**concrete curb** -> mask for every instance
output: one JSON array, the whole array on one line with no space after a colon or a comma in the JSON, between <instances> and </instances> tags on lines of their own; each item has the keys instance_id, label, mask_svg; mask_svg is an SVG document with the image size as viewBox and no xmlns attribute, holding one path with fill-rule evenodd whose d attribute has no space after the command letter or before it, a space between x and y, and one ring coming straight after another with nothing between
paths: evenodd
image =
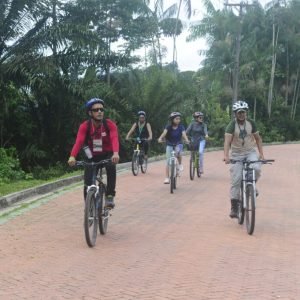
<instances>
[{"instance_id":1,"label":"concrete curb","mask_svg":"<svg viewBox=\"0 0 300 300\"><path fill-rule=\"evenodd\" d=\"M79 182L83 180L83 175L78 175L63 179L62 179L49 183L10 194L0 197L0 210L8 207L18 202L34 197L41 196L72 184ZM131 168L131 162L125 162L127 163L117 164L117 173L123 170L127 170ZM164 155L149 158L150 163L164 159Z\"/></svg>"},{"instance_id":2,"label":"concrete curb","mask_svg":"<svg viewBox=\"0 0 300 300\"><path fill-rule=\"evenodd\" d=\"M71 177L59 180L39 186L10 194L0 197L0 210L8 207L16 203L30 198L44 195L50 192L53 192L59 189L75 183L79 182L83 180L83 175L77 175ZM131 168L131 162L125 162L127 163L117 164L117 173L123 170L127 170ZM165 158L165 154L149 158L149 163L150 163L166 159ZM264 146L280 145L285 144L299 144L299 142L290 142L282 143L276 142L274 143L264 144ZM223 147L212 147L204 149L206 152L219 151L223 149ZM183 155L188 155L190 151L185 151Z\"/></svg>"}]
</instances>

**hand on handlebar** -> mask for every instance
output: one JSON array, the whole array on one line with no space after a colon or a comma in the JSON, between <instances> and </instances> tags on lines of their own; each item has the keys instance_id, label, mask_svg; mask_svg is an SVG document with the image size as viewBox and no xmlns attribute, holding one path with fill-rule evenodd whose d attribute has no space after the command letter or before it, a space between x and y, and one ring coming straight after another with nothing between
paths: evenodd
<instances>
[{"instance_id":1,"label":"hand on handlebar","mask_svg":"<svg viewBox=\"0 0 300 300\"><path fill-rule=\"evenodd\" d=\"M68 162L68 163L70 167L74 167L76 165L76 161L75 157L71 156L70 155Z\"/></svg>"},{"instance_id":2,"label":"hand on handlebar","mask_svg":"<svg viewBox=\"0 0 300 300\"><path fill-rule=\"evenodd\" d=\"M112 157L111 158L112 162L115 164L117 164L118 163L120 158L118 152L114 152Z\"/></svg>"},{"instance_id":3,"label":"hand on handlebar","mask_svg":"<svg viewBox=\"0 0 300 300\"><path fill-rule=\"evenodd\" d=\"M225 163L226 164L230 164L230 160L229 156L224 156L223 160Z\"/></svg>"}]
</instances>

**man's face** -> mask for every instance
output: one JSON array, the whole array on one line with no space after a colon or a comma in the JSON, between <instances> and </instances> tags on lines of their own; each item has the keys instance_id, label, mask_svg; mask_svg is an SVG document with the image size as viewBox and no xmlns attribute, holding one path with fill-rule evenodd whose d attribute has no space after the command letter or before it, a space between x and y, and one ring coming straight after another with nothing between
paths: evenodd
<instances>
[{"instance_id":1,"label":"man's face","mask_svg":"<svg viewBox=\"0 0 300 300\"><path fill-rule=\"evenodd\" d=\"M95 120L100 121L103 119L104 115L104 108L102 104L98 103L97 103L93 105L89 113L91 117Z\"/></svg>"},{"instance_id":2,"label":"man's face","mask_svg":"<svg viewBox=\"0 0 300 300\"><path fill-rule=\"evenodd\" d=\"M247 111L241 110L236 112L236 116L237 120L241 122L245 121L247 115L246 112Z\"/></svg>"}]
</instances>

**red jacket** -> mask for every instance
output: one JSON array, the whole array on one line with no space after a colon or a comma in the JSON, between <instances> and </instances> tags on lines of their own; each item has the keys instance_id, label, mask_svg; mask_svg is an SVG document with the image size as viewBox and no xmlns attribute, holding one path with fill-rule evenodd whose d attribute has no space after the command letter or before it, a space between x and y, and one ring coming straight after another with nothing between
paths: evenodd
<instances>
[{"instance_id":1,"label":"red jacket","mask_svg":"<svg viewBox=\"0 0 300 300\"><path fill-rule=\"evenodd\" d=\"M118 131L117 127L115 123L109 119L106 119L107 127L109 128L109 132L102 123L100 127L96 128L92 121L90 127L89 138L87 139L89 147L94 155L100 155L109 152L119 152L119 144ZM88 133L88 121L84 121L80 126L77 135L76 141L73 147L71 152L71 156L76 157L83 146L86 140L86 136ZM100 153L99 151L95 152L93 148L93 140L102 140L102 150Z\"/></svg>"}]
</instances>

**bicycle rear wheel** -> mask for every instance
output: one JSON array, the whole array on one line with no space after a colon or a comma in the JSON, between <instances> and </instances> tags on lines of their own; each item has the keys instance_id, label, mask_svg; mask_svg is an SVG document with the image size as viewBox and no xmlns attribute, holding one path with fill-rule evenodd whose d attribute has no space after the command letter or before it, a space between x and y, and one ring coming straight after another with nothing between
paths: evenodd
<instances>
[{"instance_id":1,"label":"bicycle rear wheel","mask_svg":"<svg viewBox=\"0 0 300 300\"><path fill-rule=\"evenodd\" d=\"M238 203L238 224L242 225L244 222L245 211L243 203L243 189L241 185L240 196Z\"/></svg>"},{"instance_id":2,"label":"bicycle rear wheel","mask_svg":"<svg viewBox=\"0 0 300 300\"><path fill-rule=\"evenodd\" d=\"M139 171L139 162L137 153L134 153L132 159L132 172L134 176L137 176Z\"/></svg>"},{"instance_id":3,"label":"bicycle rear wheel","mask_svg":"<svg viewBox=\"0 0 300 300\"><path fill-rule=\"evenodd\" d=\"M170 193L173 193L175 188L175 179L174 181L175 175L175 162L176 161L172 160L170 168Z\"/></svg>"},{"instance_id":4,"label":"bicycle rear wheel","mask_svg":"<svg viewBox=\"0 0 300 300\"><path fill-rule=\"evenodd\" d=\"M88 191L86 198L85 206L84 219L84 228L86 241L89 247L94 247L96 242L97 237L98 217L98 211L96 207L96 188L93 188Z\"/></svg>"},{"instance_id":5,"label":"bicycle rear wheel","mask_svg":"<svg viewBox=\"0 0 300 300\"><path fill-rule=\"evenodd\" d=\"M145 174L147 170L147 160L144 155L143 153L141 156L141 169L142 173L143 173Z\"/></svg>"},{"instance_id":6,"label":"bicycle rear wheel","mask_svg":"<svg viewBox=\"0 0 300 300\"><path fill-rule=\"evenodd\" d=\"M195 158L195 152L193 151L191 151L190 160L190 179L193 180L194 180L195 172L195 168L194 164Z\"/></svg>"},{"instance_id":7,"label":"bicycle rear wheel","mask_svg":"<svg viewBox=\"0 0 300 300\"><path fill-rule=\"evenodd\" d=\"M98 211L99 217L99 228L100 232L102 235L106 234L108 225L109 211L109 209L105 208L105 188L104 186L100 186L99 189L99 197L100 195L99 203L99 207Z\"/></svg>"},{"instance_id":8,"label":"bicycle rear wheel","mask_svg":"<svg viewBox=\"0 0 300 300\"><path fill-rule=\"evenodd\" d=\"M255 194L254 188L252 184L250 184L246 186L246 206L245 210L246 218L246 225L248 234L250 235L253 233L255 225L255 197L254 192Z\"/></svg>"}]
</instances>

